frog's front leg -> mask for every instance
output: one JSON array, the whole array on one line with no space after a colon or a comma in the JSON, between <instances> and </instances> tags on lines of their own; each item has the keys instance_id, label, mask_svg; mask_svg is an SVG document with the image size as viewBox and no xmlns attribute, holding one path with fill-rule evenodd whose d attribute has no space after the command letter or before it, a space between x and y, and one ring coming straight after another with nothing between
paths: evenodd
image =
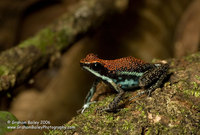
<instances>
[{"instance_id":1,"label":"frog's front leg","mask_svg":"<svg viewBox=\"0 0 200 135\"><path fill-rule=\"evenodd\" d=\"M155 64L155 67L151 69L146 71L143 75L143 76L140 77L139 82L139 86L143 88L149 88L147 89L148 95L149 96L150 96L152 91L159 87L160 87L160 86L165 78L166 78L167 74L167 69L168 71L169 65L167 64Z\"/></svg>"},{"instance_id":2,"label":"frog's front leg","mask_svg":"<svg viewBox=\"0 0 200 135\"><path fill-rule=\"evenodd\" d=\"M117 83L111 82L111 84L113 87L118 93L118 94L114 99L108 106L108 108L103 109L103 111L112 112L113 112L117 111L119 107L118 103L121 101L124 94L125 93L123 89L120 88L120 85L115 84Z\"/></svg>"},{"instance_id":3,"label":"frog's front leg","mask_svg":"<svg viewBox=\"0 0 200 135\"><path fill-rule=\"evenodd\" d=\"M96 79L93 83L93 84L89 92L88 92L86 97L85 98L84 104L81 111L82 114L85 110L85 109L89 108L90 104L95 103L95 101L90 102L92 101L91 100L93 96L96 91L96 87L99 82L99 79Z\"/></svg>"}]
</instances>

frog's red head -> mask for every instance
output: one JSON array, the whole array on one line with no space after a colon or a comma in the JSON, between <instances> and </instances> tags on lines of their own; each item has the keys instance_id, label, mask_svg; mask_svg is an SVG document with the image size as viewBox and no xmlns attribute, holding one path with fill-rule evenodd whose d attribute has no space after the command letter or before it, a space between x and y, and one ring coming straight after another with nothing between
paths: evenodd
<instances>
[{"instance_id":1,"label":"frog's red head","mask_svg":"<svg viewBox=\"0 0 200 135\"><path fill-rule=\"evenodd\" d=\"M85 64L89 64L97 62L100 60L95 54L91 53L87 55L86 58L80 60L80 63Z\"/></svg>"},{"instance_id":2,"label":"frog's red head","mask_svg":"<svg viewBox=\"0 0 200 135\"><path fill-rule=\"evenodd\" d=\"M104 68L104 66L102 62L102 59L98 58L95 54L91 53L87 55L86 58L80 60L80 64L82 68L87 70L91 72L91 70L95 72L103 72Z\"/></svg>"}]
</instances>

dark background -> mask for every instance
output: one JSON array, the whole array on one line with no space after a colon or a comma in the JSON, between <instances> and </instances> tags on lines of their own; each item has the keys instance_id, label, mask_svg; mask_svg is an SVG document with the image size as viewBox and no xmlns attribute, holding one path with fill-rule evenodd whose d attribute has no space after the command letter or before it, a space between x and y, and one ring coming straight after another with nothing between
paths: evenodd
<instances>
[{"instance_id":1,"label":"dark background","mask_svg":"<svg viewBox=\"0 0 200 135\"><path fill-rule=\"evenodd\" d=\"M52 125L61 125L70 120L72 116L76 115L76 110L80 109L83 103L84 98L91 85L94 78L80 69L79 64L79 60L91 52L97 54L100 58L109 59L113 59L128 56L134 56L150 63L154 58L159 59L178 58L199 50L200 13L199 9L200 3L198 0L171 0L167 1L161 0L130 0L127 8L124 12L114 15L102 24L99 28L85 36L85 37L75 44L66 52L61 56L59 56L55 65L46 67L22 85L12 90L12 92L1 94L0 109L10 111L20 120L50 120ZM0 2L0 51L11 48L16 45L37 33L41 29L57 20L61 16L81 0L29 0L25 1L15 0L4 0Z\"/></svg>"}]
</instances>

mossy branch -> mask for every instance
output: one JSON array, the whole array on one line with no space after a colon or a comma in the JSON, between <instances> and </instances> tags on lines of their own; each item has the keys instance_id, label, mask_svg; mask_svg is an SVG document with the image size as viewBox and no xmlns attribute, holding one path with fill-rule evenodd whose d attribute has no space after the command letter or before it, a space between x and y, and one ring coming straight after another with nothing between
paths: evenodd
<instances>
[{"instance_id":1,"label":"mossy branch","mask_svg":"<svg viewBox=\"0 0 200 135\"><path fill-rule=\"evenodd\" d=\"M15 47L5 51L0 54L0 91L5 90L12 88L17 84L21 84L22 83L33 74L35 73L45 65L55 53L60 52L67 49L82 36L86 33L92 29L97 27L99 25L105 20L112 14L118 12L122 10L126 7L126 4L121 4L127 2L127 0L83 0L79 3L72 9L64 15L55 23L42 30L32 38L28 39Z\"/></svg>"}]
</instances>

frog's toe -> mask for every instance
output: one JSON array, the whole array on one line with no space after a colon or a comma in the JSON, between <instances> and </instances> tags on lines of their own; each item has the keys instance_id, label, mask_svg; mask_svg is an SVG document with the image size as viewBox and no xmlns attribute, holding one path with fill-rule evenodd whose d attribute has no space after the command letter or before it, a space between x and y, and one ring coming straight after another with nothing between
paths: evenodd
<instances>
[{"instance_id":1,"label":"frog's toe","mask_svg":"<svg viewBox=\"0 0 200 135\"><path fill-rule=\"evenodd\" d=\"M153 90L147 90L147 93L148 97L151 97L151 94Z\"/></svg>"},{"instance_id":2,"label":"frog's toe","mask_svg":"<svg viewBox=\"0 0 200 135\"><path fill-rule=\"evenodd\" d=\"M101 108L97 108L96 111L98 113L108 112L109 113L113 112L114 113L118 112L122 109L115 108L105 107L99 107Z\"/></svg>"},{"instance_id":3,"label":"frog's toe","mask_svg":"<svg viewBox=\"0 0 200 135\"><path fill-rule=\"evenodd\" d=\"M89 102L83 105L81 112L82 113L88 108L89 108L90 105L94 103L96 103L96 101L91 101L93 102Z\"/></svg>"},{"instance_id":4,"label":"frog's toe","mask_svg":"<svg viewBox=\"0 0 200 135\"><path fill-rule=\"evenodd\" d=\"M122 109L114 108L104 108L104 110L103 111L116 113L117 112L118 112Z\"/></svg>"}]
</instances>

